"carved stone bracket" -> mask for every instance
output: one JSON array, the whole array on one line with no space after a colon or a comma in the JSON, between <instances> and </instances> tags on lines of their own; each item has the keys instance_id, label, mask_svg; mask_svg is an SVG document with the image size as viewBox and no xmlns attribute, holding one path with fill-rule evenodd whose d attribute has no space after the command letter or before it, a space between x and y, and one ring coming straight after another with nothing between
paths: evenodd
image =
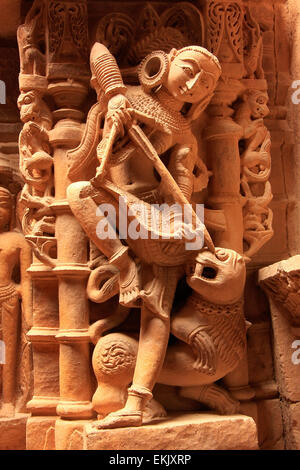
<instances>
[{"instance_id":1,"label":"carved stone bracket","mask_svg":"<svg viewBox=\"0 0 300 470\"><path fill-rule=\"evenodd\" d=\"M300 255L298 255L265 268L264 268L259 271L259 283L266 292L269 297L270 295L281 308L283 314L288 320L291 326L292 331L296 336L300 337Z\"/></svg>"},{"instance_id":2,"label":"carved stone bracket","mask_svg":"<svg viewBox=\"0 0 300 470\"><path fill-rule=\"evenodd\" d=\"M274 348L274 358L276 379L278 386L280 397L281 410L285 431L286 449L300 449L300 444L297 429L297 422L299 418L300 392L299 353L300 323L300 254L262 269L259 272L259 282L261 286L265 291L269 298L274 338L273 340Z\"/></svg>"}]
</instances>

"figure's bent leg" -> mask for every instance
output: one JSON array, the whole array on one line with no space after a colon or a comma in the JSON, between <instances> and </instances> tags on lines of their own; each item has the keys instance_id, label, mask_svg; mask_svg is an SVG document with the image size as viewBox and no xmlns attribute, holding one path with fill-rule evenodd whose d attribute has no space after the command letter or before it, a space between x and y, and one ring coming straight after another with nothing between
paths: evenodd
<instances>
[{"instance_id":1,"label":"figure's bent leg","mask_svg":"<svg viewBox=\"0 0 300 470\"><path fill-rule=\"evenodd\" d=\"M230 396L226 390L219 386L215 384L211 384L209 385L197 386L185 387L181 388L179 394L184 397L198 401L204 404L210 408L214 410L223 415L234 414L238 412L239 408L239 402Z\"/></svg>"},{"instance_id":2,"label":"figure's bent leg","mask_svg":"<svg viewBox=\"0 0 300 470\"><path fill-rule=\"evenodd\" d=\"M168 343L170 328L170 322L169 318L163 318L156 315L144 306L141 312L141 325L137 360L132 385L128 391L128 398L124 408L107 416L105 419L98 423L98 429L134 426L139 426L142 424L143 412L147 403L152 397L152 390L159 376L163 363Z\"/></svg>"},{"instance_id":3,"label":"figure's bent leg","mask_svg":"<svg viewBox=\"0 0 300 470\"><path fill-rule=\"evenodd\" d=\"M98 248L108 259L110 263L115 265L120 271L119 279L120 289L120 304L127 306L137 306L136 301L139 295L140 285L138 268L133 260L128 253L128 247L123 245L117 235L118 211L118 203L109 193L102 189L96 189L88 182L77 182L70 185L67 191L67 197L72 211L75 216L88 236ZM115 220L110 220L109 216L100 207L105 204L110 206L115 215ZM97 225L105 218L108 230L104 233L97 233Z\"/></svg>"}]
</instances>

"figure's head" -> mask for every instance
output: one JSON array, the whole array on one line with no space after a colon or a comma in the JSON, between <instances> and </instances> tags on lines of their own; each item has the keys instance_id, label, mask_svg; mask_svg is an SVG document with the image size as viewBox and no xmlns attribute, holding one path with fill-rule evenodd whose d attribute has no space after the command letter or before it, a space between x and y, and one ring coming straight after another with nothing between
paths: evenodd
<instances>
[{"instance_id":1,"label":"figure's head","mask_svg":"<svg viewBox=\"0 0 300 470\"><path fill-rule=\"evenodd\" d=\"M232 250L223 248L216 248L215 255L207 250L200 252L196 258L194 264L188 266L187 281L192 289L201 295L204 300L217 304L232 304L241 299L245 283L246 275L246 271L244 258L236 252Z\"/></svg>"},{"instance_id":2,"label":"figure's head","mask_svg":"<svg viewBox=\"0 0 300 470\"><path fill-rule=\"evenodd\" d=\"M35 121L37 120L40 114L39 104L41 100L39 92L35 90L28 91L22 91L18 99L18 107L20 111L20 115L22 122Z\"/></svg>"},{"instance_id":3,"label":"figure's head","mask_svg":"<svg viewBox=\"0 0 300 470\"><path fill-rule=\"evenodd\" d=\"M6 188L2 187L0 187L0 232L3 232L8 226L8 229L10 224L12 213L13 201L11 193Z\"/></svg>"},{"instance_id":4,"label":"figure's head","mask_svg":"<svg viewBox=\"0 0 300 470\"><path fill-rule=\"evenodd\" d=\"M268 96L267 92L262 91L254 89L249 89L244 93L243 98L248 104L250 108L251 112L251 116L253 119L257 119L266 117L269 113L269 109L267 105L268 101Z\"/></svg>"},{"instance_id":5,"label":"figure's head","mask_svg":"<svg viewBox=\"0 0 300 470\"><path fill-rule=\"evenodd\" d=\"M215 89L219 78L221 74L221 67L218 60L214 55L204 48L199 46L187 46L180 50L172 49L169 55L169 70L164 85L173 96L179 101L191 103L197 103L207 96L211 95Z\"/></svg>"}]
</instances>

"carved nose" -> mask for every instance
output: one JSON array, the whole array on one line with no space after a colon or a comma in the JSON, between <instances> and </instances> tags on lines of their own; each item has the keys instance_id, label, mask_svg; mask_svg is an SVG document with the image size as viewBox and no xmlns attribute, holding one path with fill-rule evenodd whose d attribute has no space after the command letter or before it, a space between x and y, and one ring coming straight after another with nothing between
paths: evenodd
<instances>
[{"instance_id":1,"label":"carved nose","mask_svg":"<svg viewBox=\"0 0 300 470\"><path fill-rule=\"evenodd\" d=\"M197 74L194 78L188 81L187 84L186 84L189 91L193 89L193 88L196 84L199 78L199 74Z\"/></svg>"}]
</instances>

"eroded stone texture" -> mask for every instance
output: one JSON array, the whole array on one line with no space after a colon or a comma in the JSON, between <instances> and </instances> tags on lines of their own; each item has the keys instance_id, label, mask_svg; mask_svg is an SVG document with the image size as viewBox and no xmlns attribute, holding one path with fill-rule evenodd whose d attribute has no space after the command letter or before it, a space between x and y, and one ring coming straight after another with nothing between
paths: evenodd
<instances>
[{"instance_id":1,"label":"eroded stone texture","mask_svg":"<svg viewBox=\"0 0 300 470\"><path fill-rule=\"evenodd\" d=\"M300 408L300 403L291 403L284 400L283 399L282 406L284 420L283 421L286 439L286 449L291 450L300 449L300 434L299 430Z\"/></svg>"},{"instance_id":2,"label":"eroded stone texture","mask_svg":"<svg viewBox=\"0 0 300 470\"><path fill-rule=\"evenodd\" d=\"M285 445L284 432L282 418L282 406L279 399L273 399L271 400L259 400L257 403L257 416L258 436L260 448L263 450L285 450Z\"/></svg>"},{"instance_id":3,"label":"eroded stone texture","mask_svg":"<svg viewBox=\"0 0 300 470\"><path fill-rule=\"evenodd\" d=\"M103 430L95 431L90 424L85 428L86 436L86 450L110 450L114 449L123 450L222 450L254 450L258 448L256 430L256 426L252 418L240 415L224 417L204 414L188 414L185 416L180 416L152 425L145 426L140 429L129 428L112 430L111 431Z\"/></svg>"},{"instance_id":4,"label":"eroded stone texture","mask_svg":"<svg viewBox=\"0 0 300 470\"><path fill-rule=\"evenodd\" d=\"M35 417L33 416L28 419L26 427L26 448L32 450L56 450L55 441L55 426L56 418L49 416L41 416Z\"/></svg>"},{"instance_id":5,"label":"eroded stone texture","mask_svg":"<svg viewBox=\"0 0 300 470\"><path fill-rule=\"evenodd\" d=\"M23 414L17 414L16 416L9 418L0 418L0 431L1 435L0 444L0 450L26 450L26 422L29 415Z\"/></svg>"},{"instance_id":6,"label":"eroded stone texture","mask_svg":"<svg viewBox=\"0 0 300 470\"><path fill-rule=\"evenodd\" d=\"M297 412L300 399L299 388L300 384L299 371L299 350L300 342L299 291L299 278L300 256L298 255L260 270L259 275L259 281L269 297L273 327L274 335L274 350L276 374L279 390L282 400L282 410L287 448L299 449L298 423Z\"/></svg>"}]
</instances>

